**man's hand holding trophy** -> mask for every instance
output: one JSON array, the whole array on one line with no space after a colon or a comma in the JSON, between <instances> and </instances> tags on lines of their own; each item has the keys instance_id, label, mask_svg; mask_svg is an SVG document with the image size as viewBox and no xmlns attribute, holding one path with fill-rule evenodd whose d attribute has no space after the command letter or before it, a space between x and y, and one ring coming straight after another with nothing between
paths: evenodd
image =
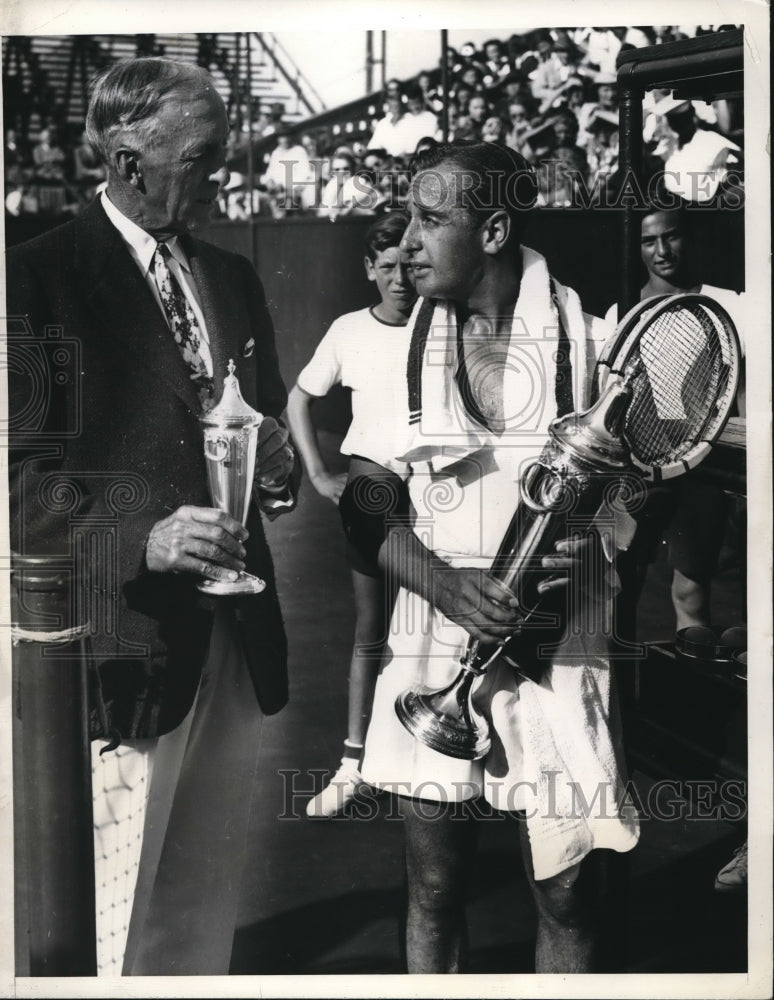
<instances>
[{"instance_id":1,"label":"man's hand holding trophy","mask_svg":"<svg viewBox=\"0 0 774 1000\"><path fill-rule=\"evenodd\" d=\"M213 507L184 506L153 526L146 544L146 565L151 572L192 573L204 577L198 588L210 594L260 593L265 587L265 582L245 571L245 542L249 534L245 527L254 483L261 490L271 494L283 492L293 467L293 451L288 442L288 432L272 417L264 417L247 404L242 397L233 361L229 361L221 402L200 417L204 432L204 450Z\"/></svg>"}]
</instances>

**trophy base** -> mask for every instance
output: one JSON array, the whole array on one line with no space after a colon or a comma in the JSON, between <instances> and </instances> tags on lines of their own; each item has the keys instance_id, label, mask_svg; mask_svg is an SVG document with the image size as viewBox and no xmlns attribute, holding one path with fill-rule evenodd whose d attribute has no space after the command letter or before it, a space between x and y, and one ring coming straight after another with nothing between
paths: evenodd
<instances>
[{"instance_id":1,"label":"trophy base","mask_svg":"<svg viewBox=\"0 0 774 1000\"><path fill-rule=\"evenodd\" d=\"M395 711L401 723L415 738L429 748L446 756L466 760L478 760L487 754L491 746L491 740L488 733L479 731L468 719L440 714L433 706L433 697L437 698L437 693L409 689L397 697L395 704Z\"/></svg>"},{"instance_id":2,"label":"trophy base","mask_svg":"<svg viewBox=\"0 0 774 1000\"><path fill-rule=\"evenodd\" d=\"M266 582L250 573L242 572L236 581L223 580L219 581L211 580L204 580L197 584L197 589L206 594L221 596L229 596L245 594L258 594L265 590Z\"/></svg>"}]
</instances>

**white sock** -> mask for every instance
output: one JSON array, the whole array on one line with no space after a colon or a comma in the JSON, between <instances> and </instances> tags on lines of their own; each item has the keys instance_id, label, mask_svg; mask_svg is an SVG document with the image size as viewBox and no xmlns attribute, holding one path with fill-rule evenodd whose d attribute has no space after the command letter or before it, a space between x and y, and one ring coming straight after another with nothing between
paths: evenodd
<instances>
[{"instance_id":1,"label":"white sock","mask_svg":"<svg viewBox=\"0 0 774 1000\"><path fill-rule=\"evenodd\" d=\"M362 745L357 744L349 740L344 741L345 747L349 750L354 750L358 751L357 755L352 756L347 753L342 757L340 769L350 773L359 770L360 754L362 750Z\"/></svg>"}]
</instances>

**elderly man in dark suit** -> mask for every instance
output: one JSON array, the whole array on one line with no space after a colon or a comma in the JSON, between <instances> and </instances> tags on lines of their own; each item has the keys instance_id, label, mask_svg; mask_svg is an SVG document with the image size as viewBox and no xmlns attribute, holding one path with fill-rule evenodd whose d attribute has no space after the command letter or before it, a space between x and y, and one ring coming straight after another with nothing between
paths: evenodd
<instances>
[{"instance_id":1,"label":"elderly man in dark suit","mask_svg":"<svg viewBox=\"0 0 774 1000\"><path fill-rule=\"evenodd\" d=\"M74 345L75 367L45 387L33 434L16 435L11 452L12 538L16 552L68 557L82 575L102 626L92 624L91 717L97 900L98 963L101 974L220 974L228 971L262 716L281 710L287 698L286 640L259 508L270 516L293 506L298 475L287 432L277 421L286 403L264 291L248 260L193 238L188 231L205 222L226 179L225 151L229 128L224 106L207 72L165 59L139 59L113 65L95 82L87 119L88 137L107 165L108 189L79 218L7 253L7 311L22 353L59 337ZM246 527L213 506L208 492L200 415L219 400L229 360L233 358L245 401L262 413L253 497ZM199 581L232 579L245 567L268 582L262 595L207 598L195 586ZM10 411L23 425L35 393L21 366L10 363ZM74 544L73 524L81 540L111 529L110 557L101 562Z\"/></svg>"}]
</instances>

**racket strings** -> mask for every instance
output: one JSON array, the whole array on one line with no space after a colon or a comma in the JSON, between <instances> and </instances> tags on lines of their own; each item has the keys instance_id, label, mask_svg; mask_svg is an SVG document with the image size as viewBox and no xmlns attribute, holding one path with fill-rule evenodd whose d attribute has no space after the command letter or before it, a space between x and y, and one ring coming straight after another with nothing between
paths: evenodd
<instances>
[{"instance_id":1,"label":"racket strings","mask_svg":"<svg viewBox=\"0 0 774 1000\"><path fill-rule=\"evenodd\" d=\"M638 371L632 383L633 395L628 411L625 436L635 458L648 465L661 465L679 460L693 448L718 410L718 401L727 382L728 335L722 320L701 303L675 307L662 313L644 330L632 361L639 361Z\"/></svg>"}]
</instances>

